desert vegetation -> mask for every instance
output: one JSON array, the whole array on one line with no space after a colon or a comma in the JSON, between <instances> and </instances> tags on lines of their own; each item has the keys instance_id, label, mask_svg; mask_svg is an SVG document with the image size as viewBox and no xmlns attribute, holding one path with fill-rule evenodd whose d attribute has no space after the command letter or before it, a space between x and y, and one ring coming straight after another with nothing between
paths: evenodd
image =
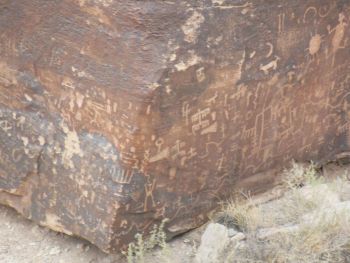
<instances>
[{"instance_id":1,"label":"desert vegetation","mask_svg":"<svg viewBox=\"0 0 350 263\"><path fill-rule=\"evenodd\" d=\"M154 225L154 226L150 234L149 238L145 239L142 234L137 234L135 238L136 238L136 242L130 243L127 251L123 251L123 253L126 257L128 263L145 263L145 255L153 249L160 249L160 255L163 260L166 260L167 243L166 242L166 235L164 231L164 225L166 222L166 220L163 220L160 225Z\"/></svg>"},{"instance_id":2,"label":"desert vegetation","mask_svg":"<svg viewBox=\"0 0 350 263\"><path fill-rule=\"evenodd\" d=\"M224 204L221 213L214 217L213 222L209 223L202 237L201 244L194 248L196 252L191 259L185 262L209 263L260 262L283 263L303 262L307 263L320 262L350 262L350 184L346 173L332 180L323 177L313 164L303 165L293 162L290 169L284 171L282 183L283 194L277 198L266 202L257 202L255 198L244 192ZM137 242L130 244L129 249L125 254L129 263L144 263L149 261L148 255L156 247L158 258L152 262L181 262L174 259L174 251L170 252L165 241L166 237L163 230L164 222L152 231L150 238L144 240L141 234L137 236Z\"/></svg>"},{"instance_id":3,"label":"desert vegetation","mask_svg":"<svg viewBox=\"0 0 350 263\"><path fill-rule=\"evenodd\" d=\"M233 200L225 206L224 213L226 220L225 225L229 228L231 227L244 235L240 242L230 242L222 252L221 257L214 260L221 262L292 262L350 262L350 202L348 198L350 188L348 178L346 174L333 180L328 180L320 175L312 164L308 166L298 164L293 162L291 169L285 171L283 177L283 184L285 191L281 198L262 204L255 204L252 198L246 195L240 200Z\"/></svg>"}]
</instances>

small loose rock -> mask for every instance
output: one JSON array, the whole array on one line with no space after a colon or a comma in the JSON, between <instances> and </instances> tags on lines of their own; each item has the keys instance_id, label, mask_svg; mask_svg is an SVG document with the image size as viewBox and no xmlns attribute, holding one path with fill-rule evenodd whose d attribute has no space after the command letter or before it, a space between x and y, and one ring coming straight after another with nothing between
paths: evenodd
<instances>
[{"instance_id":1,"label":"small loose rock","mask_svg":"<svg viewBox=\"0 0 350 263\"><path fill-rule=\"evenodd\" d=\"M228 236L231 237L232 237L238 234L239 232L234 229L230 228L228 230Z\"/></svg>"},{"instance_id":2,"label":"small loose rock","mask_svg":"<svg viewBox=\"0 0 350 263\"><path fill-rule=\"evenodd\" d=\"M238 233L234 236L231 238L231 242L238 242L246 239L246 236L242 233L240 232Z\"/></svg>"},{"instance_id":3,"label":"small loose rock","mask_svg":"<svg viewBox=\"0 0 350 263\"><path fill-rule=\"evenodd\" d=\"M195 262L200 263L213 263L220 262L220 257L222 252L226 247L229 242L228 229L223 225L216 223L212 223L208 225L208 226L203 235L202 235L200 247L198 249L196 257Z\"/></svg>"}]
</instances>

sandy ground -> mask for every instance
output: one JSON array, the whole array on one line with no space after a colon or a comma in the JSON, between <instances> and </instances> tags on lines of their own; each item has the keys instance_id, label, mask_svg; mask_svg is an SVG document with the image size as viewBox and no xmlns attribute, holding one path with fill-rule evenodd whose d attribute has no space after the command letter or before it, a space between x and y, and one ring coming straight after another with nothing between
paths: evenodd
<instances>
[{"instance_id":1,"label":"sandy ground","mask_svg":"<svg viewBox=\"0 0 350 263\"><path fill-rule=\"evenodd\" d=\"M3 263L123 263L127 260L120 255L107 255L91 244L81 239L52 231L46 228L38 226L32 222L20 216L17 212L10 208L0 205L0 262ZM181 236L170 242L169 247L169 262L174 263L188 263L193 262L194 246L198 245L203 228ZM160 257L158 252L155 251L146 256L146 263L164 262Z\"/></svg>"}]
</instances>

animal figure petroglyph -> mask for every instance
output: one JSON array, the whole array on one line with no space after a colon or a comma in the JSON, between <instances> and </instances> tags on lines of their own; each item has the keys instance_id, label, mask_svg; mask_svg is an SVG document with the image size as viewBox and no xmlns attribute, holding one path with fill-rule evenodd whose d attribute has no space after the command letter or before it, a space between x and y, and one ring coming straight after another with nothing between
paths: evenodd
<instances>
[{"instance_id":1,"label":"animal figure petroglyph","mask_svg":"<svg viewBox=\"0 0 350 263\"><path fill-rule=\"evenodd\" d=\"M266 65L262 65L261 63L260 67L260 71L261 70L263 71L265 75L268 75L271 69L274 70L276 70L278 65L278 61L281 59L277 56L275 56L275 59L267 64Z\"/></svg>"}]
</instances>

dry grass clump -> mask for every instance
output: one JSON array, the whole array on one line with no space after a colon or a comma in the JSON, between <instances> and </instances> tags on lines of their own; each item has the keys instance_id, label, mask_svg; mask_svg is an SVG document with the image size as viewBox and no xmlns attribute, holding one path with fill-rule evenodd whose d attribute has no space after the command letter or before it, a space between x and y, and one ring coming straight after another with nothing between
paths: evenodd
<instances>
[{"instance_id":1,"label":"dry grass clump","mask_svg":"<svg viewBox=\"0 0 350 263\"><path fill-rule=\"evenodd\" d=\"M246 239L239 244L229 248L225 262L262 262L287 263L303 262L307 263L320 262L350 262L350 202L341 202L337 190L341 187L349 183L345 177L339 178L333 183L328 183L318 175L314 166L302 166L293 162L291 169L284 172L284 183L287 189L284 197L266 204L256 205L249 198L244 202L231 202L226 208L225 212L232 220L236 228L245 234Z\"/></svg>"},{"instance_id":2,"label":"dry grass clump","mask_svg":"<svg viewBox=\"0 0 350 263\"><path fill-rule=\"evenodd\" d=\"M303 165L298 163L294 161L292 161L292 165L290 169L285 169L283 173L283 181L285 185L286 186L291 189L299 188L304 186L307 185L313 185L318 184L326 182L325 181L324 177L319 176L316 169L314 164L312 163L309 165Z\"/></svg>"},{"instance_id":3,"label":"dry grass clump","mask_svg":"<svg viewBox=\"0 0 350 263\"><path fill-rule=\"evenodd\" d=\"M167 249L166 237L166 233L164 231L164 224L167 222L164 219L159 226L155 224L150 234L149 238L145 239L142 234L138 234L135 236L136 242L129 243L128 250L122 253L127 257L128 263L145 263L145 259L146 253L153 249L157 247L161 249L161 253L165 254Z\"/></svg>"},{"instance_id":4,"label":"dry grass clump","mask_svg":"<svg viewBox=\"0 0 350 263\"><path fill-rule=\"evenodd\" d=\"M329 221L319 221L315 223L302 223L291 231L281 232L262 240L255 250L261 254L255 254L254 256L259 255L261 260L264 262L320 262L348 262L350 254L350 242L349 221L342 219L344 215L340 215ZM250 257L249 246L242 253L254 262L254 258ZM254 242L251 240L249 245L255 246Z\"/></svg>"},{"instance_id":5,"label":"dry grass clump","mask_svg":"<svg viewBox=\"0 0 350 263\"><path fill-rule=\"evenodd\" d=\"M228 203L226 207L226 213L230 220L230 224L239 230L243 232L253 231L257 229L261 225L262 217L262 212L259 206L254 205L251 198L250 198L245 201L236 201Z\"/></svg>"}]
</instances>

